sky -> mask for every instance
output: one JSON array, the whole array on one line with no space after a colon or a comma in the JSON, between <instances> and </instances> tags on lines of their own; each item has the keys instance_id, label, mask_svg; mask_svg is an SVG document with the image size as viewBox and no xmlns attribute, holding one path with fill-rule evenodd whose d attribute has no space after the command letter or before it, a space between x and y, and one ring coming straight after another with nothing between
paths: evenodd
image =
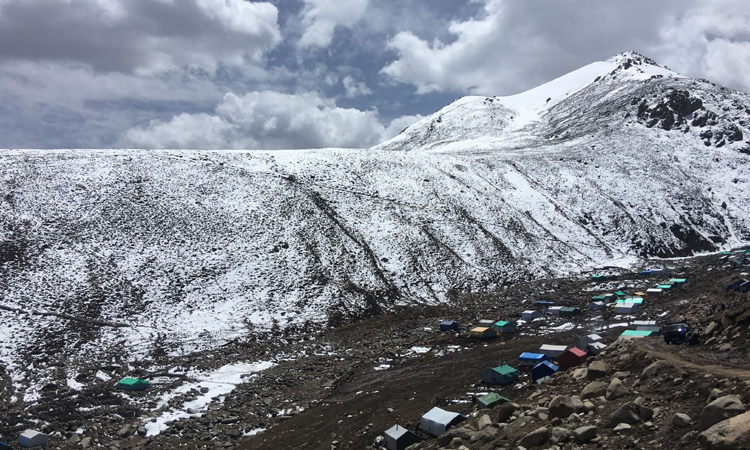
<instances>
[{"instance_id":1,"label":"sky","mask_svg":"<svg viewBox=\"0 0 750 450\"><path fill-rule=\"evenodd\" d=\"M273 0L266 2L229 0L0 0L0 148L119 148L286 149L332 147L367 148L392 137L412 123L464 95L504 96L522 92L583 66L628 50L639 52L684 75L707 79L724 86L750 93L750 3L745 0L633 0L612 2L586 0Z\"/></svg>"}]
</instances>

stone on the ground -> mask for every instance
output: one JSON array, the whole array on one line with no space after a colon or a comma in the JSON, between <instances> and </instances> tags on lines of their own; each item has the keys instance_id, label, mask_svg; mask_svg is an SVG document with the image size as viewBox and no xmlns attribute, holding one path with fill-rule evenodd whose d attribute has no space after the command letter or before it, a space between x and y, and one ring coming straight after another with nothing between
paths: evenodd
<instances>
[{"instance_id":1,"label":"stone on the ground","mask_svg":"<svg viewBox=\"0 0 750 450\"><path fill-rule=\"evenodd\" d=\"M739 396L733 395L729 395L720 397L705 406L700 415L700 429L705 430L722 421L741 414L747 410Z\"/></svg>"},{"instance_id":2,"label":"stone on the ground","mask_svg":"<svg viewBox=\"0 0 750 450\"><path fill-rule=\"evenodd\" d=\"M606 390L606 400L610 401L630 395L630 392L618 378L613 378L610 383Z\"/></svg>"},{"instance_id":3,"label":"stone on the ground","mask_svg":"<svg viewBox=\"0 0 750 450\"><path fill-rule=\"evenodd\" d=\"M492 424L492 421L488 414L483 414L479 419L477 423L477 428L480 430Z\"/></svg>"},{"instance_id":4,"label":"stone on the ground","mask_svg":"<svg viewBox=\"0 0 750 450\"><path fill-rule=\"evenodd\" d=\"M588 370L587 368L576 368L573 372L572 377L574 380L579 381L585 380L587 378Z\"/></svg>"},{"instance_id":5,"label":"stone on the ground","mask_svg":"<svg viewBox=\"0 0 750 450\"><path fill-rule=\"evenodd\" d=\"M727 419L715 424L711 427L704 431L698 436L698 440L705 449L712 450L746 449L750 448L750 411Z\"/></svg>"},{"instance_id":6,"label":"stone on the ground","mask_svg":"<svg viewBox=\"0 0 750 450\"><path fill-rule=\"evenodd\" d=\"M658 360L645 368L642 373L641 378L643 380L657 376L660 373L672 367L668 362L662 360Z\"/></svg>"},{"instance_id":7,"label":"stone on the ground","mask_svg":"<svg viewBox=\"0 0 750 450\"><path fill-rule=\"evenodd\" d=\"M589 380L593 380L605 377L609 371L609 365L603 361L598 360L594 361L588 365L587 378Z\"/></svg>"},{"instance_id":8,"label":"stone on the ground","mask_svg":"<svg viewBox=\"0 0 750 450\"><path fill-rule=\"evenodd\" d=\"M613 431L616 432L620 432L629 431L632 427L632 426L626 423L619 423L618 425L614 427Z\"/></svg>"},{"instance_id":9,"label":"stone on the ground","mask_svg":"<svg viewBox=\"0 0 750 450\"><path fill-rule=\"evenodd\" d=\"M460 438L465 441L469 441L475 436L477 432L464 426L464 427L453 428L448 430L447 432L438 437L438 441L441 446L447 446L455 438Z\"/></svg>"},{"instance_id":10,"label":"stone on the ground","mask_svg":"<svg viewBox=\"0 0 750 450\"><path fill-rule=\"evenodd\" d=\"M555 427L550 430L550 436L549 440L551 444L556 445L554 444L562 443L568 440L571 434L569 430L565 428L559 427Z\"/></svg>"},{"instance_id":11,"label":"stone on the ground","mask_svg":"<svg viewBox=\"0 0 750 450\"><path fill-rule=\"evenodd\" d=\"M549 440L549 430L545 427L541 427L524 436L519 442L518 445L523 447L528 448L539 446L545 443Z\"/></svg>"},{"instance_id":12,"label":"stone on the ground","mask_svg":"<svg viewBox=\"0 0 750 450\"><path fill-rule=\"evenodd\" d=\"M612 426L622 423L626 423L631 425L636 424L644 420L650 420L653 416L653 410L635 402L628 402L620 407L611 417L610 422Z\"/></svg>"},{"instance_id":13,"label":"stone on the ground","mask_svg":"<svg viewBox=\"0 0 750 450\"><path fill-rule=\"evenodd\" d=\"M595 398L603 396L607 393L607 384L603 382L596 381L592 381L583 388L580 399L585 400Z\"/></svg>"},{"instance_id":14,"label":"stone on the ground","mask_svg":"<svg viewBox=\"0 0 750 450\"><path fill-rule=\"evenodd\" d=\"M572 398L568 396L555 396L551 401L549 407L549 417L552 418L558 417L561 418L566 418L572 414L576 413L576 409L574 404Z\"/></svg>"},{"instance_id":15,"label":"stone on the ground","mask_svg":"<svg viewBox=\"0 0 750 450\"><path fill-rule=\"evenodd\" d=\"M579 444L583 444L589 442L593 439L597 437L598 432L597 427L593 426L583 426L574 430L573 435L575 439Z\"/></svg>"},{"instance_id":16,"label":"stone on the ground","mask_svg":"<svg viewBox=\"0 0 750 450\"><path fill-rule=\"evenodd\" d=\"M497 422L504 422L510 418L515 412L521 409L520 405L510 402L512 403L506 403L500 406L497 410L496 414L496 418Z\"/></svg>"},{"instance_id":17,"label":"stone on the ground","mask_svg":"<svg viewBox=\"0 0 750 450\"><path fill-rule=\"evenodd\" d=\"M689 427L694 423L691 419L687 414L681 413L676 413L673 417L672 421L672 425L681 428L685 428Z\"/></svg>"}]
</instances>

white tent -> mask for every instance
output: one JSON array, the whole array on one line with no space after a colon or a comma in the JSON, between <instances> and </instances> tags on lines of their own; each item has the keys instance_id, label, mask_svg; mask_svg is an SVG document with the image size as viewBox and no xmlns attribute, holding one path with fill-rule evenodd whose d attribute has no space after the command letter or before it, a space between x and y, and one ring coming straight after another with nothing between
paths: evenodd
<instances>
[{"instance_id":1,"label":"white tent","mask_svg":"<svg viewBox=\"0 0 750 450\"><path fill-rule=\"evenodd\" d=\"M427 413L421 417L420 423L422 431L436 437L443 434L452 426L468 418L467 417L458 413L446 411L438 407L434 407Z\"/></svg>"},{"instance_id":2,"label":"white tent","mask_svg":"<svg viewBox=\"0 0 750 450\"><path fill-rule=\"evenodd\" d=\"M566 351L570 347L563 345L553 345L545 344L540 347L539 352L547 356L552 359L556 359L561 354Z\"/></svg>"},{"instance_id":3,"label":"white tent","mask_svg":"<svg viewBox=\"0 0 750 450\"><path fill-rule=\"evenodd\" d=\"M527 310L522 312L522 319L527 320L532 320L536 318L541 317L541 313L539 311L533 310Z\"/></svg>"},{"instance_id":4,"label":"white tent","mask_svg":"<svg viewBox=\"0 0 750 450\"><path fill-rule=\"evenodd\" d=\"M616 303L614 309L614 314L632 314L637 313L638 309L638 305L634 303Z\"/></svg>"},{"instance_id":5,"label":"white tent","mask_svg":"<svg viewBox=\"0 0 750 450\"><path fill-rule=\"evenodd\" d=\"M631 326L635 327L644 326L658 326L657 321L651 320L638 320L630 322Z\"/></svg>"},{"instance_id":6,"label":"white tent","mask_svg":"<svg viewBox=\"0 0 750 450\"><path fill-rule=\"evenodd\" d=\"M404 450L412 444L420 442L420 438L415 434L403 427L398 425L395 425L384 432L386 448L389 450Z\"/></svg>"},{"instance_id":7,"label":"white tent","mask_svg":"<svg viewBox=\"0 0 750 450\"><path fill-rule=\"evenodd\" d=\"M19 445L23 447L37 447L42 446L48 443L48 436L45 434L35 430L27 429L19 437Z\"/></svg>"},{"instance_id":8,"label":"white tent","mask_svg":"<svg viewBox=\"0 0 750 450\"><path fill-rule=\"evenodd\" d=\"M651 289L647 289L646 294L649 295L654 296L661 295L663 292L663 290L658 288L649 288Z\"/></svg>"},{"instance_id":9,"label":"white tent","mask_svg":"<svg viewBox=\"0 0 750 450\"><path fill-rule=\"evenodd\" d=\"M494 325L496 321L485 319L481 319L483 320L480 320L477 326L477 327L484 328L490 328Z\"/></svg>"},{"instance_id":10,"label":"white tent","mask_svg":"<svg viewBox=\"0 0 750 450\"><path fill-rule=\"evenodd\" d=\"M600 310L605 308L605 303L600 301L596 301L594 302L590 302L588 305L588 310Z\"/></svg>"},{"instance_id":11,"label":"white tent","mask_svg":"<svg viewBox=\"0 0 750 450\"><path fill-rule=\"evenodd\" d=\"M581 337L579 340L579 344L578 347L583 350L585 351L591 343L598 342L602 342L603 338L600 336L596 334L592 334Z\"/></svg>"},{"instance_id":12,"label":"white tent","mask_svg":"<svg viewBox=\"0 0 750 450\"><path fill-rule=\"evenodd\" d=\"M547 312L550 314L558 316L560 315L560 311L562 307L563 306L552 306L547 309Z\"/></svg>"},{"instance_id":13,"label":"white tent","mask_svg":"<svg viewBox=\"0 0 750 450\"><path fill-rule=\"evenodd\" d=\"M592 355L597 355L606 348L606 345L601 342L595 342L588 345L587 352Z\"/></svg>"}]
</instances>

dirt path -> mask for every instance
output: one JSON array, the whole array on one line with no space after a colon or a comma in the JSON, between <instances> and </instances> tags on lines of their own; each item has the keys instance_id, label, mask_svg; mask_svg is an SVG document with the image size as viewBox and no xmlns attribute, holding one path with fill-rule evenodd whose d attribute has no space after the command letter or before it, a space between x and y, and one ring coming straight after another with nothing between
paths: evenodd
<instances>
[{"instance_id":1,"label":"dirt path","mask_svg":"<svg viewBox=\"0 0 750 450\"><path fill-rule=\"evenodd\" d=\"M750 379L750 365L745 366L730 364L723 362L719 362L702 357L699 352L699 347L667 346L663 341L657 344L644 342L640 345L645 351L656 358L664 360L677 367L681 367L725 377L731 378ZM697 350L693 353L687 354L685 348L693 348Z\"/></svg>"}]
</instances>

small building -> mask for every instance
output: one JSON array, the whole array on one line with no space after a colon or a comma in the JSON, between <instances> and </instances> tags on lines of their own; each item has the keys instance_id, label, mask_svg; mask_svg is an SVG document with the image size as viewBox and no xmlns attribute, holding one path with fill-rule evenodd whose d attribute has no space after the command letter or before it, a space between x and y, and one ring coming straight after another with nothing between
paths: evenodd
<instances>
[{"instance_id":1,"label":"small building","mask_svg":"<svg viewBox=\"0 0 750 450\"><path fill-rule=\"evenodd\" d=\"M459 327L458 323L455 321L449 320L445 320L440 322L440 331L442 332L453 331L458 331Z\"/></svg>"},{"instance_id":2,"label":"small building","mask_svg":"<svg viewBox=\"0 0 750 450\"><path fill-rule=\"evenodd\" d=\"M559 311L559 316L562 317L572 317L581 314L581 310L579 308L573 307L561 307Z\"/></svg>"},{"instance_id":3,"label":"small building","mask_svg":"<svg viewBox=\"0 0 750 450\"><path fill-rule=\"evenodd\" d=\"M616 303L614 307L614 314L633 314L637 313L639 304L632 303Z\"/></svg>"},{"instance_id":4,"label":"small building","mask_svg":"<svg viewBox=\"0 0 750 450\"><path fill-rule=\"evenodd\" d=\"M552 315L559 316L560 316L560 310L563 308L560 306L551 306L547 309L547 313Z\"/></svg>"},{"instance_id":5,"label":"small building","mask_svg":"<svg viewBox=\"0 0 750 450\"><path fill-rule=\"evenodd\" d=\"M443 434L451 427L467 419L467 416L457 413L444 410L438 407L433 407L431 410L421 417L420 424L422 431L432 436L437 437Z\"/></svg>"},{"instance_id":6,"label":"small building","mask_svg":"<svg viewBox=\"0 0 750 450\"><path fill-rule=\"evenodd\" d=\"M652 275L660 275L664 273L664 269L662 268L658 268L660 269L650 269L651 276Z\"/></svg>"},{"instance_id":7,"label":"small building","mask_svg":"<svg viewBox=\"0 0 750 450\"><path fill-rule=\"evenodd\" d=\"M651 271L647 269L640 272L641 277L642 276L649 276L651 275Z\"/></svg>"},{"instance_id":8,"label":"small building","mask_svg":"<svg viewBox=\"0 0 750 450\"><path fill-rule=\"evenodd\" d=\"M673 287L672 286L671 284L659 284L658 286L657 284L657 289L661 289L664 291L669 290Z\"/></svg>"},{"instance_id":9,"label":"small building","mask_svg":"<svg viewBox=\"0 0 750 450\"><path fill-rule=\"evenodd\" d=\"M657 321L653 320L637 320L629 322L631 323L629 324L634 327L643 326L656 326L658 325Z\"/></svg>"},{"instance_id":10,"label":"small building","mask_svg":"<svg viewBox=\"0 0 750 450\"><path fill-rule=\"evenodd\" d=\"M686 279L684 278L673 278L668 281L672 282L675 285L680 286L678 285L683 285L686 283Z\"/></svg>"},{"instance_id":11,"label":"small building","mask_svg":"<svg viewBox=\"0 0 750 450\"><path fill-rule=\"evenodd\" d=\"M576 367L585 364L588 356L586 352L576 347L573 347L563 352L557 359L559 365L561 368L565 368Z\"/></svg>"},{"instance_id":12,"label":"small building","mask_svg":"<svg viewBox=\"0 0 750 450\"><path fill-rule=\"evenodd\" d=\"M578 347L583 350L586 351L588 347L591 343L598 342L603 342L603 338L597 334L591 334L581 337L579 341Z\"/></svg>"},{"instance_id":13,"label":"small building","mask_svg":"<svg viewBox=\"0 0 750 450\"><path fill-rule=\"evenodd\" d=\"M518 380L518 371L510 366L506 365L502 365L494 368L483 371L480 375L483 383L495 385L505 385L513 383Z\"/></svg>"},{"instance_id":14,"label":"small building","mask_svg":"<svg viewBox=\"0 0 750 450\"><path fill-rule=\"evenodd\" d=\"M607 299L608 298L604 295L595 295L597 296L592 296L591 299L592 302L605 302Z\"/></svg>"},{"instance_id":15,"label":"small building","mask_svg":"<svg viewBox=\"0 0 750 450\"><path fill-rule=\"evenodd\" d=\"M403 427L397 424L385 431L385 445L388 450L404 450L411 445L421 442L421 440L417 435Z\"/></svg>"},{"instance_id":16,"label":"small building","mask_svg":"<svg viewBox=\"0 0 750 450\"><path fill-rule=\"evenodd\" d=\"M498 337L498 332L491 328L487 327L477 327L470 330L469 335L470 338L487 339L494 338Z\"/></svg>"},{"instance_id":17,"label":"small building","mask_svg":"<svg viewBox=\"0 0 750 450\"><path fill-rule=\"evenodd\" d=\"M527 310L522 312L522 319L527 320L533 320L533 319L541 317L542 315L539 311L533 310Z\"/></svg>"},{"instance_id":18,"label":"small building","mask_svg":"<svg viewBox=\"0 0 750 450\"><path fill-rule=\"evenodd\" d=\"M555 359L559 357L562 353L568 350L568 346L562 345L555 345L545 344L540 347L539 352L546 355L551 359Z\"/></svg>"},{"instance_id":19,"label":"small building","mask_svg":"<svg viewBox=\"0 0 750 450\"><path fill-rule=\"evenodd\" d=\"M519 357L518 360L519 367L523 367L532 368L538 364L544 361L548 361L551 359L546 355L542 353L523 352Z\"/></svg>"},{"instance_id":20,"label":"small building","mask_svg":"<svg viewBox=\"0 0 750 450\"><path fill-rule=\"evenodd\" d=\"M590 280L593 282L599 282L608 281L609 279L609 277L605 275L597 274L590 276Z\"/></svg>"},{"instance_id":21,"label":"small building","mask_svg":"<svg viewBox=\"0 0 750 450\"><path fill-rule=\"evenodd\" d=\"M511 400L498 394L493 392L477 398L478 409L490 409L502 404L511 402Z\"/></svg>"},{"instance_id":22,"label":"small building","mask_svg":"<svg viewBox=\"0 0 750 450\"><path fill-rule=\"evenodd\" d=\"M596 342L589 344L587 349L587 353L593 356L595 356L601 353L606 347L606 345L602 342Z\"/></svg>"},{"instance_id":23,"label":"small building","mask_svg":"<svg viewBox=\"0 0 750 450\"><path fill-rule=\"evenodd\" d=\"M600 310L605 308L605 303L601 301L598 301L594 302L590 302L588 305L588 310Z\"/></svg>"},{"instance_id":24,"label":"small building","mask_svg":"<svg viewBox=\"0 0 750 450\"><path fill-rule=\"evenodd\" d=\"M635 331L648 331L651 333L650 336L661 336L662 332L662 331L661 327L657 326L639 326L635 328Z\"/></svg>"},{"instance_id":25,"label":"small building","mask_svg":"<svg viewBox=\"0 0 750 450\"><path fill-rule=\"evenodd\" d=\"M620 291L616 291L613 293L619 297L624 297L627 295L624 292Z\"/></svg>"},{"instance_id":26,"label":"small building","mask_svg":"<svg viewBox=\"0 0 750 450\"><path fill-rule=\"evenodd\" d=\"M532 381L539 383L555 374L558 370L558 366L555 365L548 361L543 361L532 368Z\"/></svg>"},{"instance_id":27,"label":"small building","mask_svg":"<svg viewBox=\"0 0 750 450\"><path fill-rule=\"evenodd\" d=\"M43 446L47 444L49 440L48 436L45 434L35 430L28 429L19 435L19 445L26 448Z\"/></svg>"},{"instance_id":28,"label":"small building","mask_svg":"<svg viewBox=\"0 0 750 450\"><path fill-rule=\"evenodd\" d=\"M477 326L478 327L488 328L492 327L495 322L494 320L485 319L481 319L483 320L480 320Z\"/></svg>"},{"instance_id":29,"label":"small building","mask_svg":"<svg viewBox=\"0 0 750 450\"><path fill-rule=\"evenodd\" d=\"M503 334L510 334L516 332L516 325L510 322L506 321L499 321L494 324L492 328L499 332Z\"/></svg>"},{"instance_id":30,"label":"small building","mask_svg":"<svg viewBox=\"0 0 750 450\"><path fill-rule=\"evenodd\" d=\"M634 303L638 305L644 304L643 303L644 299L639 297L629 297L631 298L619 299L615 302L616 304L627 303Z\"/></svg>"},{"instance_id":31,"label":"small building","mask_svg":"<svg viewBox=\"0 0 750 450\"><path fill-rule=\"evenodd\" d=\"M128 391L135 391L147 389L149 386L149 382L145 380L134 378L126 377L119 381L116 385L117 388Z\"/></svg>"},{"instance_id":32,"label":"small building","mask_svg":"<svg viewBox=\"0 0 750 450\"><path fill-rule=\"evenodd\" d=\"M646 295L649 296L658 296L662 294L663 292L663 290L659 288L649 288L648 290L647 288Z\"/></svg>"},{"instance_id":33,"label":"small building","mask_svg":"<svg viewBox=\"0 0 750 450\"><path fill-rule=\"evenodd\" d=\"M651 333L650 331L642 331L630 330L626 330L620 335L620 339L626 339L641 338L648 337L652 334Z\"/></svg>"}]
</instances>

